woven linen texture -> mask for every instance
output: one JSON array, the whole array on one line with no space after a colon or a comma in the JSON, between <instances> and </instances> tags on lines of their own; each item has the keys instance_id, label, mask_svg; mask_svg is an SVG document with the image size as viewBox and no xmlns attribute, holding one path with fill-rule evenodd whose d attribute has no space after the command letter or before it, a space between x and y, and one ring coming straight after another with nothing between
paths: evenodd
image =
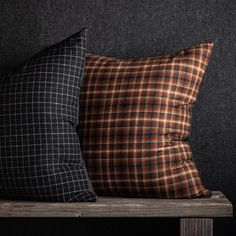
<instances>
[{"instance_id":1,"label":"woven linen texture","mask_svg":"<svg viewBox=\"0 0 236 236\"><path fill-rule=\"evenodd\" d=\"M210 191L206 190L202 184L197 168L192 158L192 154L188 140L190 136L190 122L192 105L196 100L200 84L208 62L213 44L208 42L178 52L172 55L167 55L142 59L133 59L123 60L90 54L86 56L85 78L81 87L80 110L80 122L79 131L83 155L87 165L89 175L96 193L100 195L169 198L187 198L205 196L210 196Z\"/></svg>"},{"instance_id":2,"label":"woven linen texture","mask_svg":"<svg viewBox=\"0 0 236 236\"><path fill-rule=\"evenodd\" d=\"M1 82L0 107L0 197L4 198L47 201L91 201L96 199L96 195L93 191L81 154L79 139L75 128L78 123L79 117L79 94L84 68L86 37L86 29L63 41L43 51L26 62L3 80Z\"/></svg>"}]
</instances>

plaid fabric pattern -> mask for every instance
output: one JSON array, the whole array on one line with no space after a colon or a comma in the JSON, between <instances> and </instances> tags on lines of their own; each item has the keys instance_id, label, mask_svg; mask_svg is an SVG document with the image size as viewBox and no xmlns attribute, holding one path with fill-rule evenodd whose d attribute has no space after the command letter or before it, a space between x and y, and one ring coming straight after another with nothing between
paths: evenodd
<instances>
[{"instance_id":1,"label":"plaid fabric pattern","mask_svg":"<svg viewBox=\"0 0 236 236\"><path fill-rule=\"evenodd\" d=\"M200 84L208 62L213 44L208 42L178 52L175 54L143 59L133 59L123 60L90 54L86 56L85 78L81 87L80 110L80 124L79 131L83 155L87 164L89 175L95 190L98 195L169 198L185 198L205 196L209 196L210 192L203 187L198 171L194 162L188 140L190 133L191 108L196 99Z\"/></svg>"},{"instance_id":2,"label":"plaid fabric pattern","mask_svg":"<svg viewBox=\"0 0 236 236\"><path fill-rule=\"evenodd\" d=\"M79 139L75 128L78 122L79 116L79 91L83 75L84 67L86 39L86 30L82 31L40 53L26 62L1 82L0 105L0 197L18 199L48 201L91 201L97 199L88 178L87 173L81 154Z\"/></svg>"}]
</instances>

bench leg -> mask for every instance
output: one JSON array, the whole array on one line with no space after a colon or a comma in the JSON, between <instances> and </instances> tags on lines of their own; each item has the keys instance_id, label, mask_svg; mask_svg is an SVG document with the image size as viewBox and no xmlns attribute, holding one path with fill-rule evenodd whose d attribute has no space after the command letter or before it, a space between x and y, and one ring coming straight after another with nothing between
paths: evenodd
<instances>
[{"instance_id":1,"label":"bench leg","mask_svg":"<svg viewBox=\"0 0 236 236\"><path fill-rule=\"evenodd\" d=\"M181 218L180 221L180 236L213 236L213 219L211 218Z\"/></svg>"}]
</instances>

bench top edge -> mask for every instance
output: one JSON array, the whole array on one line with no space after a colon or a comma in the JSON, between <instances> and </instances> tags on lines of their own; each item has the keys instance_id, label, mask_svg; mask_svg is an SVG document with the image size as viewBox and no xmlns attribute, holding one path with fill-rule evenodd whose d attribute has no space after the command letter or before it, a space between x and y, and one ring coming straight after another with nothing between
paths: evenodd
<instances>
[{"instance_id":1,"label":"bench top edge","mask_svg":"<svg viewBox=\"0 0 236 236\"><path fill-rule=\"evenodd\" d=\"M231 217L233 214L233 210L232 203L220 192L215 191L211 198L180 199L158 199L136 198L128 198L98 197L97 202L69 202L65 203L55 202L44 202L22 201L0 200L0 217Z\"/></svg>"}]
</instances>

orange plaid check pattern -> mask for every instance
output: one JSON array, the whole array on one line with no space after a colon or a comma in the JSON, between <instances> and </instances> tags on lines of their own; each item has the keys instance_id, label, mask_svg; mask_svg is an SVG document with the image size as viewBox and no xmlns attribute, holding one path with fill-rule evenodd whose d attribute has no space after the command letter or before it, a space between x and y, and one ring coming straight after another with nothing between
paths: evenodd
<instances>
[{"instance_id":1,"label":"orange plaid check pattern","mask_svg":"<svg viewBox=\"0 0 236 236\"><path fill-rule=\"evenodd\" d=\"M148 58L120 60L113 58L88 54L86 60L85 77L81 88L80 107L80 118L79 131L82 148L83 156L87 164L88 172L97 195L110 196L150 197L163 198L186 198L210 196L210 191L206 190L202 184L197 168L192 158L192 153L188 140L190 136L190 125L192 105L196 100L200 85L207 66L213 45L212 43L205 43L178 52L174 54Z\"/></svg>"}]
</instances>

